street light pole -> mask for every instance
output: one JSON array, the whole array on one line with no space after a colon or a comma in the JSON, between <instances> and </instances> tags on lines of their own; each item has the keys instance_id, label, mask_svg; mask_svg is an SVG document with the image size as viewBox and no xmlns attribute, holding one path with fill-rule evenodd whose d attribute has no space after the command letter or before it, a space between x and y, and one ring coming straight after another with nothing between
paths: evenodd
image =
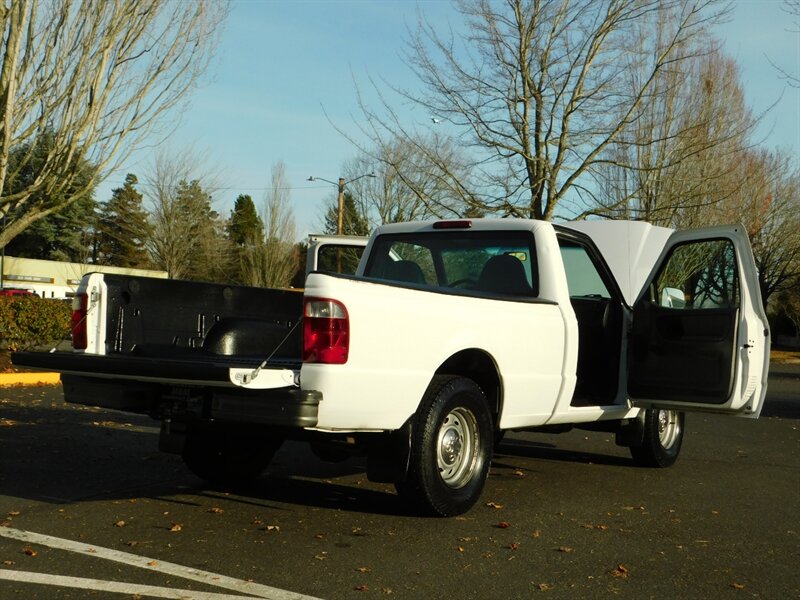
<instances>
[{"instance_id":1,"label":"street light pole","mask_svg":"<svg viewBox=\"0 0 800 600\"><path fill-rule=\"evenodd\" d=\"M345 180L342 176L338 179L338 183L319 177L313 176L309 176L307 181L312 181L319 180L337 186L338 190L337 226L337 235L343 235L343 230L344 197L345 184ZM349 180L352 183L364 177L376 178L376 176L373 171L359 176Z\"/></svg>"},{"instance_id":2,"label":"street light pole","mask_svg":"<svg viewBox=\"0 0 800 600\"><path fill-rule=\"evenodd\" d=\"M343 223L344 201L344 193L345 179L341 177L338 180L338 203L337 226L337 235L342 235L343 231Z\"/></svg>"}]
</instances>

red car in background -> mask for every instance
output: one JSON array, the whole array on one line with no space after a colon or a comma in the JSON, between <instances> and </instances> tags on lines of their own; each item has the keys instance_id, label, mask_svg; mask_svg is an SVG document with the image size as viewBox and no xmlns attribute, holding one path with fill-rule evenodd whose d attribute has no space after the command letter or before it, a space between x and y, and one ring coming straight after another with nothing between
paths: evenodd
<instances>
[{"instance_id":1,"label":"red car in background","mask_svg":"<svg viewBox=\"0 0 800 600\"><path fill-rule=\"evenodd\" d=\"M29 296L36 295L30 291L25 289L13 288L2 288L0 291L0 296Z\"/></svg>"}]
</instances>

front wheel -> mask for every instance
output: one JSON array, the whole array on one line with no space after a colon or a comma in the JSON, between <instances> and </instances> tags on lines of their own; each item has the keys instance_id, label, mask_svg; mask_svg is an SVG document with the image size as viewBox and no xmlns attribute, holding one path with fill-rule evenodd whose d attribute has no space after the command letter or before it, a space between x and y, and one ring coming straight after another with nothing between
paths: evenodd
<instances>
[{"instance_id":1,"label":"front wheel","mask_svg":"<svg viewBox=\"0 0 800 600\"><path fill-rule=\"evenodd\" d=\"M474 382L466 378L451 376L436 376L428 388L419 408L412 432L409 469L406 480L396 485L399 495L419 507L423 512L437 516L451 516L464 513L472 507L481 495L490 466L493 437L493 420L482 391Z\"/></svg>"},{"instance_id":2,"label":"front wheel","mask_svg":"<svg viewBox=\"0 0 800 600\"><path fill-rule=\"evenodd\" d=\"M630 448L631 455L637 464L650 467L669 467L677 460L681 448L684 432L685 413L673 410L646 409L644 416L644 438L641 446L634 446Z\"/></svg>"}]
</instances>

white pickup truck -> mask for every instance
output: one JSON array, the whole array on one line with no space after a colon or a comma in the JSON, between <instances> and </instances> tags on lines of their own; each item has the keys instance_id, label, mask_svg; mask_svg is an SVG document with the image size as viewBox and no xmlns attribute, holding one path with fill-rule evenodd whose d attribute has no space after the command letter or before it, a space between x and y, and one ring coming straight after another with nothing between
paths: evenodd
<instances>
[{"instance_id":1,"label":"white pickup truck","mask_svg":"<svg viewBox=\"0 0 800 600\"><path fill-rule=\"evenodd\" d=\"M370 238L354 276L312 271L302 293L90 274L83 279L75 307L74 353L17 353L14 362L62 371L66 401L148 413L162 421L161 449L181 453L193 472L212 481L235 481L259 475L285 438L306 439L321 458L335 459L356 452L366 453L369 479L393 482L399 494L428 514L447 516L466 512L481 496L496 441L508 430L563 431L573 426L612 431L637 463L664 468L677 460L684 432L684 410L758 417L765 396L769 357L768 330L747 233L739 226L677 232L640 222L598 221L555 224L540 221L471 219L396 224L379 227Z\"/></svg>"}]
</instances>

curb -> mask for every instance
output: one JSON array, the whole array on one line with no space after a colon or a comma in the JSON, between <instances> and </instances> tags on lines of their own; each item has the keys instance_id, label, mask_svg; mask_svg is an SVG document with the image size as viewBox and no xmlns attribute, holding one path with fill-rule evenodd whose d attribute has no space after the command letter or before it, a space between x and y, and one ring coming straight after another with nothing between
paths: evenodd
<instances>
[{"instance_id":1,"label":"curb","mask_svg":"<svg viewBox=\"0 0 800 600\"><path fill-rule=\"evenodd\" d=\"M0 387L21 386L25 386L29 385L33 386L42 385L55 385L60 383L60 373L40 372L23 372L19 373L0 373Z\"/></svg>"}]
</instances>

